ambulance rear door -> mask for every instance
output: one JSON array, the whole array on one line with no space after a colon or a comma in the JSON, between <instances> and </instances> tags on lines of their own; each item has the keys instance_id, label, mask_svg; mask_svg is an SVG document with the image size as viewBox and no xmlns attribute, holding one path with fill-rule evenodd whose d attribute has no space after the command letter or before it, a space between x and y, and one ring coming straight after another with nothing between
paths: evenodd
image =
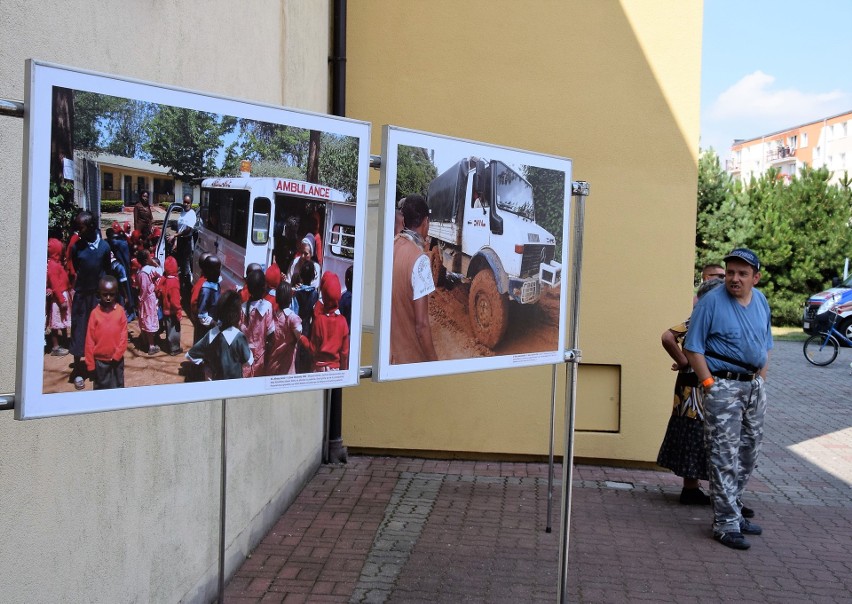
<instances>
[{"instance_id":1,"label":"ambulance rear door","mask_svg":"<svg viewBox=\"0 0 852 604\"><path fill-rule=\"evenodd\" d=\"M327 202L326 209L325 227L323 243L323 273L331 271L337 275L343 289L345 281L345 273L348 267L352 266L354 261L355 239L356 208L354 204L338 202Z\"/></svg>"}]
</instances>

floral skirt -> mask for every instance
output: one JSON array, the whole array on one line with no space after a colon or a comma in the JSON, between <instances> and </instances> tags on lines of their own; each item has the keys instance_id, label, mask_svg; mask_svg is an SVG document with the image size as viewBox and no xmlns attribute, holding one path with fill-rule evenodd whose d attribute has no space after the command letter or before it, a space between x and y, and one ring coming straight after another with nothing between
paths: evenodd
<instances>
[{"instance_id":1,"label":"floral skirt","mask_svg":"<svg viewBox=\"0 0 852 604\"><path fill-rule=\"evenodd\" d=\"M693 373L679 373L675 386L674 404L667 428L657 459L657 464L670 470L680 477L704 480L708 479L707 470L707 457L704 440L703 408L700 389Z\"/></svg>"}]
</instances>

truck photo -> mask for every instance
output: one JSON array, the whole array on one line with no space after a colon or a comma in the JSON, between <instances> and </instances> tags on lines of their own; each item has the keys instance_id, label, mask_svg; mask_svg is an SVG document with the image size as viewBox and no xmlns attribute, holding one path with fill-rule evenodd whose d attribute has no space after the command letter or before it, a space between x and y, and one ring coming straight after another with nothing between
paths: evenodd
<instances>
[{"instance_id":1,"label":"truck photo","mask_svg":"<svg viewBox=\"0 0 852 604\"><path fill-rule=\"evenodd\" d=\"M468 314L473 334L479 343L493 349L504 337L508 324L510 302L517 304L536 304L539 300L544 286L557 287L561 279L561 264L555 261L556 237L535 222L535 209L532 186L520 173L501 161L469 157L461 160L432 180L428 187L427 202L430 208L429 252L436 284L469 281Z\"/></svg>"}]
</instances>

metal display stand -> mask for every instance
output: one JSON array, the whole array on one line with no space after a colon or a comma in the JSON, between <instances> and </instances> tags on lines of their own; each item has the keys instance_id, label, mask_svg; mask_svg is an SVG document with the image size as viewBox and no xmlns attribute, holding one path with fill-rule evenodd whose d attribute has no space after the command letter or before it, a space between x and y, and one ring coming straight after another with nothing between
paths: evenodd
<instances>
[{"instance_id":1,"label":"metal display stand","mask_svg":"<svg viewBox=\"0 0 852 604\"><path fill-rule=\"evenodd\" d=\"M564 361L567 365L566 374L565 428L561 504L561 529L559 549L559 582L557 598L560 603L567 602L567 580L574 449L574 437L577 373L581 355L578 345L579 311L585 202L590 190L589 183L584 181L575 181L570 184L574 201L571 295L571 318L568 347L564 352ZM220 497L218 583L218 602L224 602L225 578L227 454L227 432L226 427L227 399L222 399L221 421ZM551 519L552 514L557 366L552 365L549 457L546 533L552 532ZM25 111L24 102L0 98L0 116L23 118ZM1 394L0 399L0 410L15 409L15 394ZM328 425L325 425L323 447L324 459L328 461L331 456ZM359 372L361 378L372 378L373 366L361 366ZM381 166L382 156L370 155L370 168ZM329 407L331 400L327 390L325 399L326 423L329 417Z\"/></svg>"},{"instance_id":2,"label":"metal display stand","mask_svg":"<svg viewBox=\"0 0 852 604\"><path fill-rule=\"evenodd\" d=\"M573 264L571 292L571 323L569 349L566 353L567 370L565 416L565 432L561 510L561 530L559 550L559 567L560 579L556 599L561 603L567 602L568 549L569 541L574 449L574 435L577 373L581 355L578 345L580 296L585 199L589 194L589 183L582 181L572 182L572 195L575 199L573 226L574 230L573 245Z\"/></svg>"},{"instance_id":3,"label":"metal display stand","mask_svg":"<svg viewBox=\"0 0 852 604\"><path fill-rule=\"evenodd\" d=\"M227 467L226 444L226 421L227 399L222 399L221 424L221 452L220 511L219 550L218 573L218 604L224 604L225 579L225 561L226 519L226 489Z\"/></svg>"}]
</instances>

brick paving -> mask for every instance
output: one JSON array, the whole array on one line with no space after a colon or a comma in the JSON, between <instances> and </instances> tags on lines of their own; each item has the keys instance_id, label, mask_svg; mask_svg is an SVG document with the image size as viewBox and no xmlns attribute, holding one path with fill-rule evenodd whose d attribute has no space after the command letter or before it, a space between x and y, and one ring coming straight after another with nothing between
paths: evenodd
<instances>
[{"instance_id":1,"label":"brick paving","mask_svg":"<svg viewBox=\"0 0 852 604\"><path fill-rule=\"evenodd\" d=\"M852 602L852 350L842 350L836 363L824 368L810 366L802 356L800 343L778 342L773 353L770 374L770 399L763 453L744 500L755 509L765 534L749 538L753 548L744 552L724 548L710 538L710 508L679 505L680 479L667 472L577 464L574 477L567 597L571 602L758 602L763 603ZM226 603L294 602L482 602L554 602L557 594L561 467L557 466L553 497L553 533L546 533L547 464L370 457L350 457L348 465L323 466L233 577L225 590Z\"/></svg>"}]
</instances>

